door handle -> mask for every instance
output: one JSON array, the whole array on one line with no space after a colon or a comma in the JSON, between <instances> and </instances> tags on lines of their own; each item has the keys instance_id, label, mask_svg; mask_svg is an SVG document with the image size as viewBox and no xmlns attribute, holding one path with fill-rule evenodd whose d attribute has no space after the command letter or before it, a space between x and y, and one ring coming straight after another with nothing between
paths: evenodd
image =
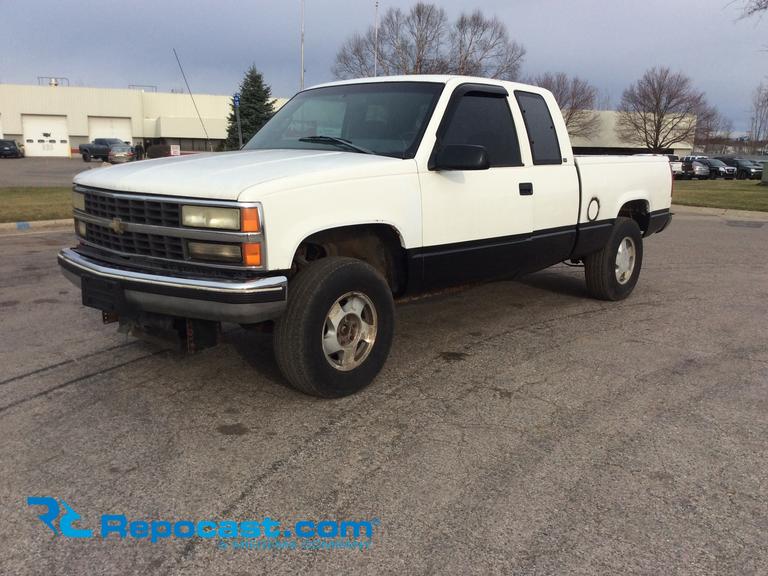
<instances>
[{"instance_id":1,"label":"door handle","mask_svg":"<svg viewBox=\"0 0 768 576\"><path fill-rule=\"evenodd\" d=\"M533 195L533 184L531 183L520 183L519 186L519 192L521 196L529 196Z\"/></svg>"}]
</instances>

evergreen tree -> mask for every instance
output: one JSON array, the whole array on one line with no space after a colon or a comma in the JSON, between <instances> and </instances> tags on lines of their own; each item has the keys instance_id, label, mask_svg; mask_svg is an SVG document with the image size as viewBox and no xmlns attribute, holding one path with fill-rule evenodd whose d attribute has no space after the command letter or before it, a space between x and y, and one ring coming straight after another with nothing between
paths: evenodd
<instances>
[{"instance_id":1,"label":"evergreen tree","mask_svg":"<svg viewBox=\"0 0 768 576\"><path fill-rule=\"evenodd\" d=\"M274 113L273 100L271 93L271 89L264 81L262 74L252 65L247 71L239 89L240 97L240 117L244 145L259 130ZM232 150L237 150L239 146L237 123L234 107L234 100L230 102L231 111L228 118L227 138L224 144L225 149Z\"/></svg>"}]
</instances>

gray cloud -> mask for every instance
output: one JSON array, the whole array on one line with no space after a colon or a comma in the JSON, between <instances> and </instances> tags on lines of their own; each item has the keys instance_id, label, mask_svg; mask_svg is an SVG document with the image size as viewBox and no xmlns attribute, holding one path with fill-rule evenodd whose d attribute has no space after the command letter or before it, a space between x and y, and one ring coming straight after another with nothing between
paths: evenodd
<instances>
[{"instance_id":1,"label":"gray cloud","mask_svg":"<svg viewBox=\"0 0 768 576\"><path fill-rule=\"evenodd\" d=\"M289 96L299 88L299 0L269 1L145 0L64 2L60 0L29 0L22 2L1 0L0 8L5 49L0 54L0 82L35 83L38 75L68 76L73 85L124 87L130 84L155 84L162 90L184 87L170 48L178 49L194 92L231 93L249 64L255 63L264 73L276 96ZM738 131L747 128L751 90L768 74L768 20L738 20L738 5L728 0L646 0L640 3L615 0L488 0L474 4L458 0L437 1L452 16L476 7L505 21L511 35L528 49L523 74L545 71L563 71L585 77L617 101L625 87L651 65L667 65L685 72L719 109L733 121ZM373 0L306 0L306 84L331 80L330 68L337 48L347 35L373 22ZM381 1L382 7L412 5L411 1Z\"/></svg>"}]
</instances>

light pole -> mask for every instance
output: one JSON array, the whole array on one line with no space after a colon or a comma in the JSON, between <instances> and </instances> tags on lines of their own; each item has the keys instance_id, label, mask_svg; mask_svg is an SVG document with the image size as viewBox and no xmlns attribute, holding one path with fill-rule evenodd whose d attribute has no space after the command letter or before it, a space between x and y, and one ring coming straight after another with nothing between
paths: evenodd
<instances>
[{"instance_id":1,"label":"light pole","mask_svg":"<svg viewBox=\"0 0 768 576\"><path fill-rule=\"evenodd\" d=\"M304 86L304 76L305 72L304 55L305 20L305 0L301 0L301 17L300 32L301 54L300 90L303 90Z\"/></svg>"},{"instance_id":2,"label":"light pole","mask_svg":"<svg viewBox=\"0 0 768 576\"><path fill-rule=\"evenodd\" d=\"M376 0L375 5L375 12L374 47L374 77L378 76L378 59L379 45L378 41L379 25L379 2L380 1Z\"/></svg>"}]
</instances>

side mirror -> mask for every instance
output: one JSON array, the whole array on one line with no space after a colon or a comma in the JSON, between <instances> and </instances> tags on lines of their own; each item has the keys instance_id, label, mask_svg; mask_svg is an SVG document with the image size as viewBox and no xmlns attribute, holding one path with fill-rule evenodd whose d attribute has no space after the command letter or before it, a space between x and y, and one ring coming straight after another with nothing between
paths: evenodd
<instances>
[{"instance_id":1,"label":"side mirror","mask_svg":"<svg viewBox=\"0 0 768 576\"><path fill-rule=\"evenodd\" d=\"M484 146L475 145L447 145L440 148L435 155L432 168L436 170L487 170L490 166L486 150Z\"/></svg>"}]
</instances>

